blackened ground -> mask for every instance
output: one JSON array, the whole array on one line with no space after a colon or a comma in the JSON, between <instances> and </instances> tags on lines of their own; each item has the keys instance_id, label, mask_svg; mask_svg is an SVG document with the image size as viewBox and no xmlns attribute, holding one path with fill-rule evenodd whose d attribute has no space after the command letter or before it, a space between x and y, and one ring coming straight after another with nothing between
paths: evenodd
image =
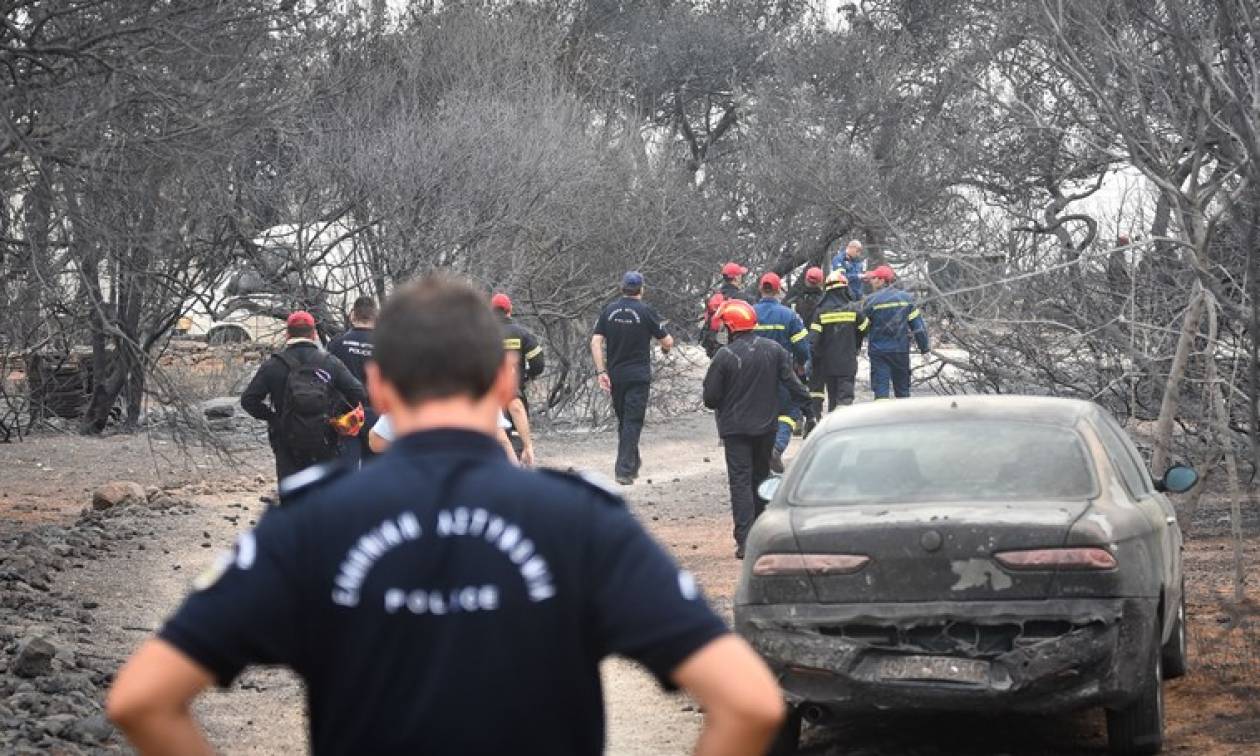
<instances>
[{"instance_id":1,"label":"blackened ground","mask_svg":"<svg viewBox=\"0 0 1260 756\"><path fill-rule=\"evenodd\" d=\"M112 669L174 608L191 580L262 511L257 496L269 490L270 453L256 445L230 466L209 455L184 456L142 437L94 439L60 435L0 449L0 752L97 752L123 749L99 717L100 700ZM1228 516L1227 504L1213 497L1201 504L1186 555L1192 636L1192 673L1168 686L1168 753L1218 754L1260 753L1260 633L1257 616L1229 608L1232 550L1220 518ZM699 580L713 602L727 617L737 573L722 458L710 415L696 414L673 420L654 419L645 432L641 482L625 489L634 512ZM1100 711L1064 716L863 715L806 731L804 753L816 755L1037 754L1105 754L1105 726ZM231 691L212 693L198 709L212 741L224 753L292 753L305 747L301 685L289 674L261 669L247 674ZM699 731L701 716L684 696L665 694L636 666L615 660L605 666L610 753L637 756L687 753ZM546 465L592 469L610 476L615 441L609 433L551 434L540 441L540 457ZM119 478L170 488L179 505L138 506L74 524L94 485ZM13 673L19 648L33 636L48 636L56 649L50 674L27 679ZM1257 565L1257 529L1248 521L1247 563Z\"/></svg>"}]
</instances>

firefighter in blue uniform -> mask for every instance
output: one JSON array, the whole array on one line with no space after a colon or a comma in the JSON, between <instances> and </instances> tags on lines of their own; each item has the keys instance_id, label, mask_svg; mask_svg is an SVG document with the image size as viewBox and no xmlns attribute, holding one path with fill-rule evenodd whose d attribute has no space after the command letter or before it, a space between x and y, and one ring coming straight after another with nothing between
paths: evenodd
<instances>
[{"instance_id":1,"label":"firefighter in blue uniform","mask_svg":"<svg viewBox=\"0 0 1260 756\"><path fill-rule=\"evenodd\" d=\"M924 319L912 296L901 289L893 288L895 273L888 265L881 265L865 277L873 292L863 300L863 313L869 321L868 354L871 366L871 382L875 400L889 399L889 383L896 398L910 397L910 341L912 337L921 354L926 355L930 349L930 343Z\"/></svg>"},{"instance_id":2,"label":"firefighter in blue uniform","mask_svg":"<svg viewBox=\"0 0 1260 756\"><path fill-rule=\"evenodd\" d=\"M755 307L758 322L754 330L758 335L769 338L788 350L792 354L799 375L807 372L810 359L809 333L800 317L791 309L781 303L782 283L777 273L769 272L761 277L759 288L762 297ZM782 453L786 450L793 432L802 421L806 409L792 399L784 387L780 387L778 428L771 460L771 468L774 472L783 473Z\"/></svg>"},{"instance_id":3,"label":"firefighter in blue uniform","mask_svg":"<svg viewBox=\"0 0 1260 756\"><path fill-rule=\"evenodd\" d=\"M502 329L478 289L436 276L393 292L381 315L368 376L373 397L400 437L367 471L345 475L319 467L302 472L282 507L270 512L194 584L197 589L118 674L107 703L108 714L145 753L211 752L190 711L194 698L211 684L227 687L251 664L283 665L295 670L305 683L311 750L315 755L371 753L594 755L604 750L604 719L598 664L609 654L625 654L645 665L666 687L680 686L699 698L706 716L698 751L743 756L763 754L784 714L781 693L768 667L710 610L690 573L682 572L613 493L575 475L514 467L491 436L502 408L517 393L516 356L504 353Z\"/></svg>"},{"instance_id":4,"label":"firefighter in blue uniform","mask_svg":"<svg viewBox=\"0 0 1260 756\"><path fill-rule=\"evenodd\" d=\"M832 271L843 271L844 276L848 283L851 296L856 301L860 301L867 292L864 283L865 262L862 256L863 246L861 242L855 239L850 241L842 252L838 253L832 260Z\"/></svg>"}]
</instances>

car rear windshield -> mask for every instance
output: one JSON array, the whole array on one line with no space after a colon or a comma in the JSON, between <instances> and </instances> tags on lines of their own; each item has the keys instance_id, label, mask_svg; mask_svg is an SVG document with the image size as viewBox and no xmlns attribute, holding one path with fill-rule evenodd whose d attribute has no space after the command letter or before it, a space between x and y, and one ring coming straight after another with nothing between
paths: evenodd
<instances>
[{"instance_id":1,"label":"car rear windshield","mask_svg":"<svg viewBox=\"0 0 1260 756\"><path fill-rule=\"evenodd\" d=\"M997 501L1092 498L1095 494L1095 482L1083 443L1075 431L1061 427L1018 422L990 421L956 421L860 427L833 432L818 441L790 498L794 504L813 505L908 501Z\"/></svg>"}]
</instances>

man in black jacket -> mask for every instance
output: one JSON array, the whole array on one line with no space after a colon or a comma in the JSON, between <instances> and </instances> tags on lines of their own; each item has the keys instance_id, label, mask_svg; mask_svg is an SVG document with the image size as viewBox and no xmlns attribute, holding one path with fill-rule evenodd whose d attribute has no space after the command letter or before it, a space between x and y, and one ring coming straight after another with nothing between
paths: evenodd
<instances>
[{"instance_id":1,"label":"man in black jacket","mask_svg":"<svg viewBox=\"0 0 1260 756\"><path fill-rule=\"evenodd\" d=\"M757 321L755 309L744 301L736 300L723 304L714 318L730 333L729 343L716 352L704 378L703 399L705 406L716 411L717 428L724 445L731 498L737 558L743 559L746 536L765 506L755 492L769 474L779 414L779 385L784 386L794 401L804 404L810 394L795 373L791 355L780 344L752 333Z\"/></svg>"},{"instance_id":2,"label":"man in black jacket","mask_svg":"<svg viewBox=\"0 0 1260 756\"><path fill-rule=\"evenodd\" d=\"M281 480L311 465L334 459L337 454L337 436L328 421L334 413L346 411L367 400L363 386L339 359L325 352L315 340L316 328L313 316L306 311L296 311L289 316L286 323L287 341L285 349L265 360L241 396L241 406L251 416L268 423L268 436L276 459L277 479ZM315 367L310 372L314 379L330 384L331 392L340 395L323 412L323 417L294 418L294 413L285 414L285 395L294 390L289 381L290 363L300 369ZM285 427L285 418L317 424L324 435L294 440L291 429Z\"/></svg>"},{"instance_id":3,"label":"man in black jacket","mask_svg":"<svg viewBox=\"0 0 1260 756\"><path fill-rule=\"evenodd\" d=\"M809 326L813 367L811 387L817 385L825 389L828 411L834 410L837 405L849 405L853 403L858 354L870 323L861 310L861 305L852 298L851 289L842 271L838 271L827 284L823 298L819 303L812 322ZM822 398L815 396L815 417L821 418Z\"/></svg>"},{"instance_id":4,"label":"man in black jacket","mask_svg":"<svg viewBox=\"0 0 1260 756\"><path fill-rule=\"evenodd\" d=\"M351 373L361 384L366 385L365 364L373 358L373 338L378 309L375 300L369 296L360 296L353 304L349 317L351 328L329 342L328 352L342 361ZM353 469L357 469L362 462L374 455L367 443L367 430L375 425L378 416L365 407L364 429L358 436L345 436L340 439L340 455L343 462Z\"/></svg>"},{"instance_id":5,"label":"man in black jacket","mask_svg":"<svg viewBox=\"0 0 1260 756\"><path fill-rule=\"evenodd\" d=\"M725 264L721 271L723 282L707 303L701 326L700 341L710 359L721 346L718 336L718 330L713 327L712 320L722 303L731 300L742 300L752 304L756 301L742 289L743 277L749 270L745 267L733 261Z\"/></svg>"}]
</instances>

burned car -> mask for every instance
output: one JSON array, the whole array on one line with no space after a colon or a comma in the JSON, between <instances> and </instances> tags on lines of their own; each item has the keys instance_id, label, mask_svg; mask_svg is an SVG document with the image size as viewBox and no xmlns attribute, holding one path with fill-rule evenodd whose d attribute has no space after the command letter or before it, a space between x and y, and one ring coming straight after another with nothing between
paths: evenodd
<instances>
[{"instance_id":1,"label":"burned car","mask_svg":"<svg viewBox=\"0 0 1260 756\"><path fill-rule=\"evenodd\" d=\"M762 485L769 504L750 533L734 608L736 629L763 655L778 677L793 712L774 753L792 753L799 739L802 718L816 722L840 712L868 709L1057 711L1092 706L1105 706L1110 747L1116 754L1156 753L1162 745L1162 680L1185 673L1186 641L1180 530L1165 491L1184 492L1198 481L1193 469L1177 466L1153 482L1137 449L1114 419L1094 403L1038 397L962 396L860 404L834 412L812 434L786 475Z\"/></svg>"}]
</instances>

